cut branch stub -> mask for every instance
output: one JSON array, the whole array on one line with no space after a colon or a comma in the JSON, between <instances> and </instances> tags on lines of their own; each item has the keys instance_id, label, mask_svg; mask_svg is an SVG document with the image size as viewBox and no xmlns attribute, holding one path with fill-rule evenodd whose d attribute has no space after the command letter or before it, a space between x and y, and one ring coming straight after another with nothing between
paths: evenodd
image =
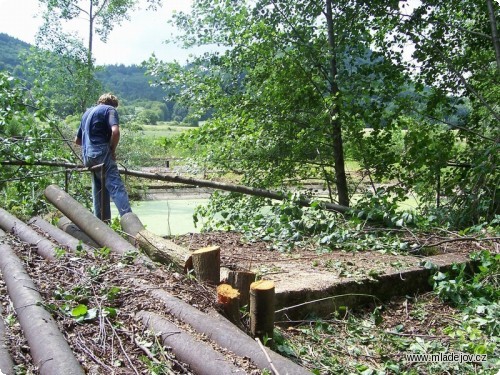
<instances>
[{"instance_id":1,"label":"cut branch stub","mask_svg":"<svg viewBox=\"0 0 500 375\"><path fill-rule=\"evenodd\" d=\"M211 246L207 247L201 248L192 253L192 259L194 272L196 277L199 281L206 282L210 283L214 285L218 285L220 281L220 248L217 246Z\"/></svg>"},{"instance_id":2,"label":"cut branch stub","mask_svg":"<svg viewBox=\"0 0 500 375\"><path fill-rule=\"evenodd\" d=\"M275 309L275 286L273 281L267 280L261 280L252 283L250 286L250 320L251 332L253 336L262 339L266 337L271 338L273 337Z\"/></svg>"}]
</instances>

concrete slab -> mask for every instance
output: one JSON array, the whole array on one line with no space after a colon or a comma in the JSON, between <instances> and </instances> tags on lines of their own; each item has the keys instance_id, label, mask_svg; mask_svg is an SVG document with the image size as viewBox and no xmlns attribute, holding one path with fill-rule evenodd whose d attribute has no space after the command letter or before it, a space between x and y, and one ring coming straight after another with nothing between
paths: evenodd
<instances>
[{"instance_id":1,"label":"concrete slab","mask_svg":"<svg viewBox=\"0 0 500 375\"><path fill-rule=\"evenodd\" d=\"M312 266L310 270L292 270L286 271L287 265L277 263L273 266L281 267L285 272L270 274L264 278L275 281L276 288L276 320L298 320L311 317L326 317L342 306L349 308L372 302L380 302L396 296L414 295L432 289L429 280L432 272L423 266L428 260L442 269L446 269L454 263L467 263L470 259L464 254L449 253L426 257L401 256L372 253L357 253L353 254L338 254L338 260L333 261L331 269L316 269Z\"/></svg>"},{"instance_id":2,"label":"concrete slab","mask_svg":"<svg viewBox=\"0 0 500 375\"><path fill-rule=\"evenodd\" d=\"M454 263L467 263L469 258L466 252L445 253L426 257L407 255L384 254L376 251L354 252L336 252L325 254L317 254L312 252L290 255L258 251L251 259L235 255L233 251L225 260L233 260L233 267L249 268L262 278L274 281L276 290L276 321L299 320L314 317L326 317L342 306L351 308L372 302L380 302L396 296L414 295L432 289L429 280L431 272L422 265L429 261L444 270ZM245 263L251 261L251 267Z\"/></svg>"}]
</instances>

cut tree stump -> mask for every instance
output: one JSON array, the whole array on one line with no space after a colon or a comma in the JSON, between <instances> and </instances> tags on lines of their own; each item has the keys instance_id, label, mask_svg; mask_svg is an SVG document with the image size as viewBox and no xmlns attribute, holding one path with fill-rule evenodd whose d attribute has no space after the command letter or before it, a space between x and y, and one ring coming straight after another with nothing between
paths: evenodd
<instances>
[{"instance_id":1,"label":"cut tree stump","mask_svg":"<svg viewBox=\"0 0 500 375\"><path fill-rule=\"evenodd\" d=\"M275 286L273 281L267 280L261 280L252 283L250 286L250 324L251 334L259 339L272 338L273 336L275 309Z\"/></svg>"},{"instance_id":2,"label":"cut tree stump","mask_svg":"<svg viewBox=\"0 0 500 375\"><path fill-rule=\"evenodd\" d=\"M217 287L217 301L223 308L227 318L235 325L241 328L242 326L240 319L239 306L240 308L239 299L240 295L239 291L228 284L222 284Z\"/></svg>"},{"instance_id":3,"label":"cut tree stump","mask_svg":"<svg viewBox=\"0 0 500 375\"><path fill-rule=\"evenodd\" d=\"M192 261L194 273L197 279L202 282L207 282L217 286L220 282L220 247L216 246L211 246L207 247L201 248L192 253Z\"/></svg>"},{"instance_id":4,"label":"cut tree stump","mask_svg":"<svg viewBox=\"0 0 500 375\"><path fill-rule=\"evenodd\" d=\"M249 298L250 285L255 281L256 275L254 272L248 271L235 271L231 270L228 274L227 279L228 284L235 288L239 291L240 295L239 300L240 307L242 307L249 304Z\"/></svg>"}]
</instances>

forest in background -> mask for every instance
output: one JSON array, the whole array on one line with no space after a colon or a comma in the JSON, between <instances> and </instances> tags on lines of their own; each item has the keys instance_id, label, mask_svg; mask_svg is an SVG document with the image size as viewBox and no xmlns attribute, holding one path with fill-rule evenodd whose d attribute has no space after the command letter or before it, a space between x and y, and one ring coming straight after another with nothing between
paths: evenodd
<instances>
[{"instance_id":1,"label":"forest in background","mask_svg":"<svg viewBox=\"0 0 500 375\"><path fill-rule=\"evenodd\" d=\"M165 100L165 92L161 87L151 85L152 77L147 74L146 66L134 65L121 65L108 65L100 66L96 72L96 77L102 86L103 92L113 92L121 101L120 113L124 115L123 120L132 118L139 114L138 122L155 125L159 121L173 121L181 123L186 120L193 126L197 122L186 119L188 112L187 108L176 104L175 100ZM21 79L27 80L28 87L32 84L33 76L29 76L23 66L23 59L34 46L4 33L0 33L0 71L7 71ZM138 107L142 109L136 113ZM68 111L67 115L72 114Z\"/></svg>"}]
</instances>

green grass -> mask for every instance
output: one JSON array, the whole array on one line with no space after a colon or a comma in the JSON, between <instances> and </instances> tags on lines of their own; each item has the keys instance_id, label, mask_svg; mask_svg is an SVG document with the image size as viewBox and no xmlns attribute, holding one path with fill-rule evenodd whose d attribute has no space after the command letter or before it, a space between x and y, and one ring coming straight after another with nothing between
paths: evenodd
<instances>
[{"instance_id":1,"label":"green grass","mask_svg":"<svg viewBox=\"0 0 500 375\"><path fill-rule=\"evenodd\" d=\"M157 125L143 125L141 126L146 137L152 138L171 137L194 128L192 127L184 126L180 126L176 123L170 123L160 123Z\"/></svg>"}]
</instances>

